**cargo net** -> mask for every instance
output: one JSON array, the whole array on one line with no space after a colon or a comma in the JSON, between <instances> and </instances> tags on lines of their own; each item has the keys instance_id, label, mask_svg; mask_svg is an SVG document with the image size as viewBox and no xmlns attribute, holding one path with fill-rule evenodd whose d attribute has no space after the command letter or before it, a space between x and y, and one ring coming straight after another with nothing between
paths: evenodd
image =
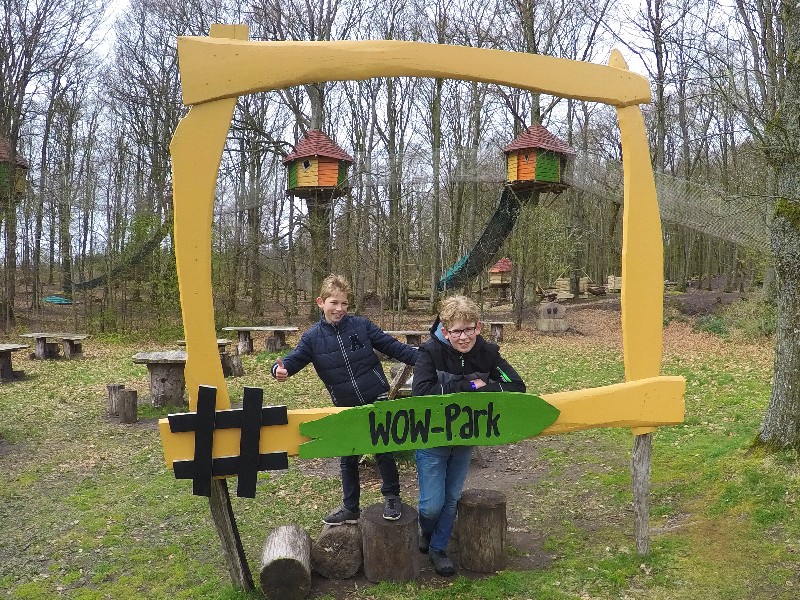
<instances>
[{"instance_id":1,"label":"cargo net","mask_svg":"<svg viewBox=\"0 0 800 600\"><path fill-rule=\"evenodd\" d=\"M508 186L503 186L499 204L487 225L471 250L450 268L440 280L437 287L441 291L465 285L488 268L495 258L504 241L511 232L521 211L522 204L528 201L531 196L530 192L523 192L517 193Z\"/></svg>"},{"instance_id":2,"label":"cargo net","mask_svg":"<svg viewBox=\"0 0 800 600\"><path fill-rule=\"evenodd\" d=\"M769 252L769 235L766 221L767 207L763 197L734 196L726 195L720 191L683 179L656 172L654 178L662 222L675 224L761 252ZM623 203L623 171L621 162L611 160L597 161L585 156L579 156L569 164L564 178L566 182L575 188L619 204Z\"/></svg>"}]
</instances>

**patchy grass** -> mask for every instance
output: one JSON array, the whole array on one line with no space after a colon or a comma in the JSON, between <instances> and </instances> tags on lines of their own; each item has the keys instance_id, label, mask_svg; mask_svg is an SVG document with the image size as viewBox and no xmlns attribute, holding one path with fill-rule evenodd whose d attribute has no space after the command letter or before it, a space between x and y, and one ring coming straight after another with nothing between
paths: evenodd
<instances>
[{"instance_id":1,"label":"patchy grass","mask_svg":"<svg viewBox=\"0 0 800 600\"><path fill-rule=\"evenodd\" d=\"M535 557L541 566L479 578L469 577L404 584L365 585L348 591L347 598L396 600L571 598L687 599L796 598L800 584L800 515L797 508L800 486L797 456L790 452L768 456L748 451L769 398L771 351L768 339L755 346L693 330L692 324L674 318L665 331L664 373L687 377L686 424L660 429L654 434L651 505L651 553L638 557L633 542L629 463L632 440L629 430L596 430L530 441L525 449L537 464L536 476L521 479L509 494L509 525L542 543L510 548L512 558ZM14 361L29 374L27 379L0 387L0 518L4 530L0 553L0 596L17 599L176 598L241 600L261 597L232 589L205 500L191 495L188 482L175 480L164 465L155 421L165 412L141 406L139 423L125 427L105 418L106 383L123 383L144 395L149 383L145 366L130 363L130 355L153 346L117 338L87 342L83 361ZM542 393L621 382L623 373L619 341L611 335L617 316L604 315L603 335L576 334L544 336L528 331L510 333L503 353L528 382L530 391ZM338 479L308 473L294 459L286 472L260 473L256 500L231 498L251 568L256 571L262 542L272 527L292 522L306 527L313 537L321 530L320 518L339 498ZM244 386L264 386L265 402L297 408L328 405L324 390L310 367L281 385L269 379L268 369L275 355L243 356L246 377L228 380L232 400L239 401ZM380 491L373 485L365 490L364 504L377 500Z\"/></svg>"}]
</instances>

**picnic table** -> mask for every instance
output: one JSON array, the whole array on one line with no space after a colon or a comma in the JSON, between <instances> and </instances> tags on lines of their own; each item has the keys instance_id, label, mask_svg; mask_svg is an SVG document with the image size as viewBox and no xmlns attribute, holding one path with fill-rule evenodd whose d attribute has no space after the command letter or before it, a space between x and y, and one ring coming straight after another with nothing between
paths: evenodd
<instances>
[{"instance_id":1,"label":"picnic table","mask_svg":"<svg viewBox=\"0 0 800 600\"><path fill-rule=\"evenodd\" d=\"M11 381L20 378L24 375L24 371L14 371L12 364L12 353L18 351L26 349L30 347L29 345L21 344L4 344L0 344L0 380L5 381Z\"/></svg>"},{"instance_id":2,"label":"picnic table","mask_svg":"<svg viewBox=\"0 0 800 600\"><path fill-rule=\"evenodd\" d=\"M504 338L504 325L514 325L514 322L500 321L484 321L490 328L490 336L491 340L495 343L503 342Z\"/></svg>"},{"instance_id":3,"label":"picnic table","mask_svg":"<svg viewBox=\"0 0 800 600\"><path fill-rule=\"evenodd\" d=\"M406 344L414 346L419 346L423 336L429 335L429 330L399 330L395 331L393 330L384 332L395 337L404 336Z\"/></svg>"},{"instance_id":4,"label":"picnic table","mask_svg":"<svg viewBox=\"0 0 800 600\"><path fill-rule=\"evenodd\" d=\"M231 331L237 333L238 341L238 351L240 355L250 354L253 353L254 347L251 332L272 331L271 326L239 326L235 327L223 327L221 331Z\"/></svg>"},{"instance_id":5,"label":"picnic table","mask_svg":"<svg viewBox=\"0 0 800 600\"><path fill-rule=\"evenodd\" d=\"M37 332L33 333L20 334L21 337L34 338L34 358L39 359L55 359L59 357L59 341L63 350L64 357L68 359L78 358L82 357L82 341L89 337L89 334L66 333ZM47 342L48 339L59 340L52 342Z\"/></svg>"},{"instance_id":6,"label":"picnic table","mask_svg":"<svg viewBox=\"0 0 800 600\"><path fill-rule=\"evenodd\" d=\"M147 366L150 377L150 399L154 407L173 406L184 406L185 380L184 368L187 357L187 352L181 350L171 351L139 352L132 357L132 361L137 364L143 364Z\"/></svg>"}]
</instances>

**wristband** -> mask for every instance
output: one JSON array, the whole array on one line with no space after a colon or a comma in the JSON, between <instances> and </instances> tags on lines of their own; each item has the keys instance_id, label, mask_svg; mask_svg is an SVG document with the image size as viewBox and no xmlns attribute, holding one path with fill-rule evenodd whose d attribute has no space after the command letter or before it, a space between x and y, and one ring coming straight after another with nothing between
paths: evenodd
<instances>
[{"instance_id":1,"label":"wristband","mask_svg":"<svg viewBox=\"0 0 800 600\"><path fill-rule=\"evenodd\" d=\"M477 387L474 381L470 381L470 386L473 391L476 391L477 389Z\"/></svg>"}]
</instances>

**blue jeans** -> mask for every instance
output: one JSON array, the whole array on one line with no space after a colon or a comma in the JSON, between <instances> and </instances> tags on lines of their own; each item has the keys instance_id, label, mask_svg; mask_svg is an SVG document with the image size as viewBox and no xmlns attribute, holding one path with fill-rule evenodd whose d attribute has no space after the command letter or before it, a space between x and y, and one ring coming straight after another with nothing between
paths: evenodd
<instances>
[{"instance_id":1,"label":"blue jeans","mask_svg":"<svg viewBox=\"0 0 800 600\"><path fill-rule=\"evenodd\" d=\"M360 455L340 457L340 468L343 492L343 505L351 511L358 512L360 501L359 461ZM400 496L400 490L399 475L393 453L375 453L376 461L382 481L381 492L383 496Z\"/></svg>"},{"instance_id":2,"label":"blue jeans","mask_svg":"<svg viewBox=\"0 0 800 600\"><path fill-rule=\"evenodd\" d=\"M446 551L453 528L457 512L457 506L468 471L472 453L472 446L456 446L415 450L419 488L418 510L420 527L423 533L430 535L430 549Z\"/></svg>"}]
</instances>

